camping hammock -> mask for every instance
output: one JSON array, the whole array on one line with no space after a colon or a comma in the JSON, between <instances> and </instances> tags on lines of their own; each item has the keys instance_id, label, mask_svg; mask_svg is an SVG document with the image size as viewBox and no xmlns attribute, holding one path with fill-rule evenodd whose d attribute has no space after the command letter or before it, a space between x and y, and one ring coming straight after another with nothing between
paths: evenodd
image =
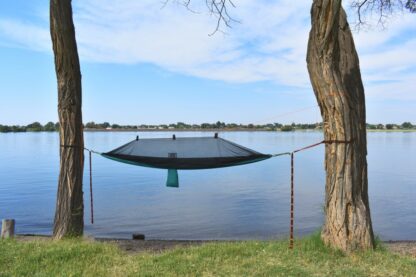
<instances>
[{"instance_id":1,"label":"camping hammock","mask_svg":"<svg viewBox=\"0 0 416 277\"><path fill-rule=\"evenodd\" d=\"M187 170L194 169L208 169L235 166L257 162L273 157L286 155L290 155L291 159L291 178L290 223L290 240L289 247L293 249L294 201L294 154L301 151L315 147L322 144L343 143L347 144L352 142L352 140L326 140L289 152L285 152L271 155L269 154L263 154L235 143L218 137L217 133L212 137L190 137L178 138L174 135L170 138L163 138L141 139L137 136L136 139L109 152L101 153L85 148L89 153L90 178L91 216L91 223L94 223L93 210L92 183L92 162L91 153L97 153L107 158L121 162L140 166L163 169L168 169L168 176L166 184L169 187L179 187L178 176L177 169L183 169ZM74 147L71 145L61 145L61 147Z\"/></svg>"},{"instance_id":2,"label":"camping hammock","mask_svg":"<svg viewBox=\"0 0 416 277\"><path fill-rule=\"evenodd\" d=\"M273 156L260 153L219 137L217 133L214 137L188 137L178 138L174 135L170 138L162 138L140 139L137 135L136 139L124 145L109 152L100 154L104 157L121 162L140 166L163 169L168 169L168 176L166 185L170 187L179 187L177 169L208 169L235 166L262 161Z\"/></svg>"}]
</instances>

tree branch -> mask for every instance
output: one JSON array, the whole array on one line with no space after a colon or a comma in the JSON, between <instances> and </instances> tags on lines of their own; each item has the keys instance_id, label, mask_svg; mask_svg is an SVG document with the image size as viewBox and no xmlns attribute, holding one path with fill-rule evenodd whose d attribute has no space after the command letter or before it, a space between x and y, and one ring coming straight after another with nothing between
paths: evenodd
<instances>
[{"instance_id":1,"label":"tree branch","mask_svg":"<svg viewBox=\"0 0 416 277\"><path fill-rule=\"evenodd\" d=\"M229 12L229 8L236 8L236 6L232 0L204 0L210 14L216 16L217 18L215 29L208 35L210 36L214 35L216 32L221 31L221 25L223 25L227 28L232 28L232 23L241 23L232 17ZM192 0L176 0L175 2L179 3L185 7L190 11L194 13L199 13L191 8L191 4ZM170 0L164 0L162 7L163 9L167 5Z\"/></svg>"},{"instance_id":2,"label":"tree branch","mask_svg":"<svg viewBox=\"0 0 416 277\"><path fill-rule=\"evenodd\" d=\"M358 18L358 22L355 24L358 29L362 26L367 24L365 18L367 14L371 15L375 13L378 14L378 19L377 24L383 27L383 29L390 16L396 11L402 11L406 9L413 13L416 13L416 0L352 0L351 6L356 9Z\"/></svg>"}]
</instances>

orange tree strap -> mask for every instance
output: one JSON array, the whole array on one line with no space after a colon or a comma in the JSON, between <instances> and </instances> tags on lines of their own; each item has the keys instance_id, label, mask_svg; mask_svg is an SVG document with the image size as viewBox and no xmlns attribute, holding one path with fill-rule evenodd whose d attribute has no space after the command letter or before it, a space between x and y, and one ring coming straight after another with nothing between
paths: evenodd
<instances>
[{"instance_id":1,"label":"orange tree strap","mask_svg":"<svg viewBox=\"0 0 416 277\"><path fill-rule=\"evenodd\" d=\"M318 146L322 144L345 143L345 144L353 142L351 141L353 140L346 141L348 140L323 140L323 141L310 145L304 147L293 151L289 153L291 157L291 188L290 215L290 234L289 245L289 249L293 249L294 245L294 154L298 152L302 151ZM284 153L280 154L274 155L272 156L277 156L286 154L288 153Z\"/></svg>"}]
</instances>

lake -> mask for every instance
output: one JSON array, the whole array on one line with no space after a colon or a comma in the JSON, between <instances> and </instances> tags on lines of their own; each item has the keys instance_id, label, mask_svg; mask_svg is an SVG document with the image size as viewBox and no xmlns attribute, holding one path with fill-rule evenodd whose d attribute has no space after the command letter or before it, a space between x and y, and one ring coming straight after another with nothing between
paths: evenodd
<instances>
[{"instance_id":1,"label":"lake","mask_svg":"<svg viewBox=\"0 0 416 277\"><path fill-rule=\"evenodd\" d=\"M165 186L167 170L144 168L116 162L93 155L94 223L90 225L88 159L86 163L84 179L85 232L96 237L130 238L133 232L144 233L148 239L269 239L287 237L289 228L290 174L290 158L286 156L278 157L257 163L220 169L179 171L180 188L169 188ZM0 133L0 218L16 218L16 233L51 234L55 207L59 161L59 142L57 133ZM416 240L416 132L370 132L368 138L369 193L374 232L384 240ZM302 236L318 230L323 222L323 206L325 181L324 162L324 146L320 146L295 155L295 236ZM290 151L322 140L322 133L313 131L297 132L222 132L219 136L264 153L276 153ZM85 146L104 153L136 138L137 132L85 132ZM140 137L171 137L173 132L140 132ZM212 132L177 132L176 137L193 136L212 136Z\"/></svg>"}]
</instances>

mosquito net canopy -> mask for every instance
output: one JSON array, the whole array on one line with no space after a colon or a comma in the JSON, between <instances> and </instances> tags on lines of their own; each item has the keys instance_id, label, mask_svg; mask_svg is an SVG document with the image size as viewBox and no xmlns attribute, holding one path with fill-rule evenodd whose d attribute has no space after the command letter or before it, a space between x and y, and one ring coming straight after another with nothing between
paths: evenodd
<instances>
[{"instance_id":1,"label":"mosquito net canopy","mask_svg":"<svg viewBox=\"0 0 416 277\"><path fill-rule=\"evenodd\" d=\"M169 177L174 181L177 177L176 169L207 169L233 166L251 163L267 159L272 156L260 153L219 137L216 133L214 137L187 137L177 138L174 134L172 138L162 138L140 139L138 137L134 140L124 145L109 152L101 154L105 157L118 161L131 164L148 167L166 169L170 169L168 177L169 184Z\"/></svg>"}]
</instances>

